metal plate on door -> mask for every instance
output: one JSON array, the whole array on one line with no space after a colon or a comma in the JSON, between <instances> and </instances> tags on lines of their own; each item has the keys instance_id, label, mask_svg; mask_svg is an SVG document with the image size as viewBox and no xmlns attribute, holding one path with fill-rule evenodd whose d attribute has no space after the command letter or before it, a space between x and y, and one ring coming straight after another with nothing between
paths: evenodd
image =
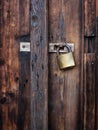
<instances>
[{"instance_id":1,"label":"metal plate on door","mask_svg":"<svg viewBox=\"0 0 98 130\"><path fill-rule=\"evenodd\" d=\"M30 52L30 42L20 42L20 52Z\"/></svg>"},{"instance_id":2,"label":"metal plate on door","mask_svg":"<svg viewBox=\"0 0 98 130\"><path fill-rule=\"evenodd\" d=\"M62 46L62 47L66 45L64 44L68 44L70 47L73 53L75 48L74 45L74 43L49 43L49 52L53 53L57 52L57 47ZM65 46L64 48L59 51L63 53L67 52L67 48Z\"/></svg>"}]
</instances>

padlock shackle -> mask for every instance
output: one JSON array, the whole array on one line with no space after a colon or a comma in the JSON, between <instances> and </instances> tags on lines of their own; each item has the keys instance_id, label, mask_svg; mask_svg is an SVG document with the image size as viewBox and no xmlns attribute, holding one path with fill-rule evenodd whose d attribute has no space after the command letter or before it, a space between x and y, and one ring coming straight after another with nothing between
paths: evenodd
<instances>
[{"instance_id":1,"label":"padlock shackle","mask_svg":"<svg viewBox=\"0 0 98 130\"><path fill-rule=\"evenodd\" d=\"M72 52L71 48L68 44L64 43L66 44L63 46L67 48L69 52Z\"/></svg>"},{"instance_id":2,"label":"padlock shackle","mask_svg":"<svg viewBox=\"0 0 98 130\"><path fill-rule=\"evenodd\" d=\"M67 44L65 42L65 45L60 45L57 50L57 55L59 55L59 52L60 48L65 47L67 48L68 52L72 52L71 47Z\"/></svg>"}]
</instances>

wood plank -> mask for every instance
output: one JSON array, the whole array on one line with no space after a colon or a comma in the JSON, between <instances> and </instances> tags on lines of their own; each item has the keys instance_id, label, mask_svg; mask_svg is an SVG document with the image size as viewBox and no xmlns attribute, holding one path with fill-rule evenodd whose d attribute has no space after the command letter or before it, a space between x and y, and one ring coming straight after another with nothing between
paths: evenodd
<instances>
[{"instance_id":1,"label":"wood plank","mask_svg":"<svg viewBox=\"0 0 98 130\"><path fill-rule=\"evenodd\" d=\"M95 130L95 53L91 53L89 54L84 54L84 130Z\"/></svg>"},{"instance_id":2,"label":"wood plank","mask_svg":"<svg viewBox=\"0 0 98 130\"><path fill-rule=\"evenodd\" d=\"M2 92L1 99L2 117L2 128L3 130L10 129L16 129L17 123L16 119L17 111L18 110L17 107L18 107L17 102L17 93L19 85L19 81L17 80L16 82L16 78L19 77L19 67L18 50L18 45L14 38L15 33L18 31L15 29L19 27L17 25L16 27L16 22L18 22L18 18L16 21L15 17L15 15L17 19L17 7L19 6L14 6L16 2L17 1L4 1L3 6L4 10L3 11L3 18L4 26L2 27L3 31L2 37L3 37L2 41L3 45L2 52L2 57L4 60L4 64L2 68ZM5 102L2 102L3 101Z\"/></svg>"},{"instance_id":3,"label":"wood plank","mask_svg":"<svg viewBox=\"0 0 98 130\"><path fill-rule=\"evenodd\" d=\"M96 17L96 41L95 48L95 52L98 53L98 17Z\"/></svg>"},{"instance_id":4,"label":"wood plank","mask_svg":"<svg viewBox=\"0 0 98 130\"><path fill-rule=\"evenodd\" d=\"M80 85L80 61L81 57L79 51L81 47L81 36L82 38L81 31L81 24L82 18L80 13L82 12L82 5L81 1L75 0L74 1L70 0L65 2L66 1L56 0L49 0L49 42L60 42L64 41L71 42L75 43L75 53L76 67L71 70L61 71L59 70L56 59L56 54L49 54L49 102L49 129L54 130L79 130L77 129L81 130L83 125L82 114L78 114L82 112L81 105L81 94L83 94L82 89ZM77 116L80 115L79 117Z\"/></svg>"},{"instance_id":5,"label":"wood plank","mask_svg":"<svg viewBox=\"0 0 98 130\"><path fill-rule=\"evenodd\" d=\"M96 0L96 17L98 17L98 0Z\"/></svg>"},{"instance_id":6,"label":"wood plank","mask_svg":"<svg viewBox=\"0 0 98 130\"><path fill-rule=\"evenodd\" d=\"M48 92L47 94L48 86L48 51L47 34L47 30L48 32L47 25L47 0L41 0L35 1L37 0L31 0L31 13L30 11L31 17L31 129L36 130L48 130L48 109L47 105L48 101Z\"/></svg>"},{"instance_id":7,"label":"wood plank","mask_svg":"<svg viewBox=\"0 0 98 130\"><path fill-rule=\"evenodd\" d=\"M2 130L15 130L19 129L20 130L22 128L26 130L30 129L30 76L30 54L25 56L25 54L23 57L23 55L19 57L19 46L20 40L15 38L17 37L15 36L21 36L21 32L23 35L25 29L25 33L28 34L28 31L27 26L24 30L24 24L20 26L21 21L19 12L21 12L20 9L20 8L24 8L23 6L27 4L28 1L28 6L30 6L30 1L28 0L26 0L24 5L19 3L19 0L9 0L7 1L3 1L2 4L3 9L2 12L3 12L2 17L3 24L2 29L2 43L3 45L1 51L1 57L0 61L2 65L1 67L0 65L0 70L2 73L1 78L2 82L0 89L1 89L0 94L0 128L2 128ZM28 19L29 15L28 13L26 14L25 15L25 19ZM29 8L26 8L26 11L29 12ZM23 70L23 74L24 75L20 74ZM25 76L27 77L23 78L23 76L23 75ZM24 18L24 13L22 15ZM23 67L23 68L22 70L21 64ZM20 119L21 121L21 126L20 123ZM24 72L23 69L26 70ZM21 88L24 87L24 89ZM21 101L22 103L19 102ZM23 28L23 32L22 30ZM1 33L1 29L0 31ZM25 106L25 110L24 108Z\"/></svg>"},{"instance_id":8,"label":"wood plank","mask_svg":"<svg viewBox=\"0 0 98 130\"><path fill-rule=\"evenodd\" d=\"M64 86L64 73L63 75L61 71L60 73L57 63L57 61L56 54L50 54L49 57L49 87L48 91L49 97L48 95L49 101L49 120L49 126L48 126L50 130L56 130L58 129L63 130L64 128L64 122L65 124L64 115L65 117L64 112L63 94ZM64 28L64 19L63 15L61 15L62 7L62 3L59 1L61 0L57 1L50 0L49 3L49 42L60 42L65 40L65 36L64 33L65 33ZM62 26L62 28L60 31L60 27ZM58 82L61 82L61 85L59 85L60 83ZM61 16L61 21L60 22L60 18ZM62 100L61 98L62 96Z\"/></svg>"},{"instance_id":9,"label":"wood plank","mask_svg":"<svg viewBox=\"0 0 98 130\"><path fill-rule=\"evenodd\" d=\"M95 46L96 48L96 37L84 37L84 53L94 53L96 49Z\"/></svg>"},{"instance_id":10,"label":"wood plank","mask_svg":"<svg viewBox=\"0 0 98 130\"><path fill-rule=\"evenodd\" d=\"M30 85L30 52L19 52L19 89L18 102L18 106L17 123L17 130L30 130L30 96L31 98L30 93L31 88ZM30 34L29 27L30 17L29 13L30 9L30 0L26 0L22 1L19 1L19 12L18 10L19 16L19 31L18 35L15 36L15 37L18 42L19 45L21 41L22 42L30 42Z\"/></svg>"},{"instance_id":11,"label":"wood plank","mask_svg":"<svg viewBox=\"0 0 98 130\"><path fill-rule=\"evenodd\" d=\"M2 33L3 20L3 16L2 18L3 12L3 2L0 0L0 48L2 48L2 35L3 31ZM1 56L0 55L0 57L1 57Z\"/></svg>"},{"instance_id":12,"label":"wood plank","mask_svg":"<svg viewBox=\"0 0 98 130\"><path fill-rule=\"evenodd\" d=\"M13 17L13 13L15 12L13 9L13 5L11 8L10 6L13 2L12 0L12 3L9 1L4 1L2 7L3 5L3 12L2 17L3 21L2 32L2 51L2 59L3 63L1 68L2 74L2 87L1 91L0 106L2 113L2 128L3 130L10 129L16 129L16 124L17 106L17 91L19 84L20 83L15 81L17 80L15 80L18 75L18 68L19 70L18 62L19 64L18 57L18 49L17 45L18 45L14 40L14 35L15 31L16 33L15 26L12 26L12 22L15 24L16 20L14 21L15 22L9 20ZM16 59L16 63L15 64L14 59ZM13 51L14 51L15 51L14 54ZM12 55L13 52L13 57ZM13 67L10 66L12 65ZM13 32L14 29L14 33ZM15 48L16 46L16 50Z\"/></svg>"},{"instance_id":13,"label":"wood plank","mask_svg":"<svg viewBox=\"0 0 98 130\"><path fill-rule=\"evenodd\" d=\"M7 112L8 110L8 104L5 108L4 104L6 104L7 100L8 102L6 94L7 90L5 90L9 87L8 86L7 84L8 80L6 80L7 69L7 65L6 65L8 60L5 59L8 58L8 49L7 50L6 45L8 48L9 39L9 33L8 35L9 26L6 25L10 23L9 22L7 15L8 14L7 12L9 9L9 2L4 1L3 4L3 15L2 17L4 24L2 27L3 32L2 37L2 46L3 44L2 52L5 52L3 53L2 54L2 60L4 61L4 65L3 63L1 70L2 68L2 84L1 88L2 86L1 91L1 95L0 102L1 100L0 104L0 108L2 111L2 129L6 130L4 129L6 129L5 127L6 127L8 123L7 124L8 120L7 121L8 117ZM4 122L5 119L5 123ZM5 124L5 126L4 125Z\"/></svg>"},{"instance_id":14,"label":"wood plank","mask_svg":"<svg viewBox=\"0 0 98 130\"><path fill-rule=\"evenodd\" d=\"M30 52L20 52L20 77L19 90L18 105L18 115L17 119L18 117L17 122L17 130L30 130Z\"/></svg>"},{"instance_id":15,"label":"wood plank","mask_svg":"<svg viewBox=\"0 0 98 130\"><path fill-rule=\"evenodd\" d=\"M95 100L96 98L95 103L96 104L95 108L96 112L95 110L96 114L95 112L95 120L96 118L95 123L96 123L95 126L95 130L98 130L98 53L94 56L96 56L95 59L96 57L95 63L96 61L95 74Z\"/></svg>"},{"instance_id":16,"label":"wood plank","mask_svg":"<svg viewBox=\"0 0 98 130\"><path fill-rule=\"evenodd\" d=\"M19 13L18 11L19 15L20 23L19 21L20 31L19 36L21 36L26 35L30 33L30 0L20 0L19 3L20 7L19 5Z\"/></svg>"},{"instance_id":17,"label":"wood plank","mask_svg":"<svg viewBox=\"0 0 98 130\"><path fill-rule=\"evenodd\" d=\"M84 35L88 37L91 36L91 37L96 36L96 0L91 0L93 1L89 0L84 0L84 17L85 21L84 28L85 28Z\"/></svg>"},{"instance_id":18,"label":"wood plank","mask_svg":"<svg viewBox=\"0 0 98 130\"><path fill-rule=\"evenodd\" d=\"M1 101L1 97L2 93L1 94L2 86L2 70L1 70L3 63L4 65L4 60L2 58L2 37L3 31L2 33L3 27L2 29L3 25L3 16L2 18L3 12L3 4L2 0L0 0L0 99ZM3 121L2 118L3 120L2 113L2 107L0 102L0 129L2 130L3 122ZM2 99L4 99L3 97Z\"/></svg>"},{"instance_id":19,"label":"wood plank","mask_svg":"<svg viewBox=\"0 0 98 130\"><path fill-rule=\"evenodd\" d=\"M97 130L98 128L98 0L96 0L96 37L97 35L96 40L96 45L95 50L96 48L96 61L95 74L95 92L96 96L95 94L96 102L96 108L95 106L96 112L96 116L95 114L96 118L95 116L96 121L95 119L96 123L95 130Z\"/></svg>"}]
</instances>

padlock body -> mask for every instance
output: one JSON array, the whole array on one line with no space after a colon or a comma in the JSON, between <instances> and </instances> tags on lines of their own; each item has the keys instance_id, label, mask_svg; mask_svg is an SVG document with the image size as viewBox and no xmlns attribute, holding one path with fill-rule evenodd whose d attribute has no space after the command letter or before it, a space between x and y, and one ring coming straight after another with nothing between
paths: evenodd
<instances>
[{"instance_id":1,"label":"padlock body","mask_svg":"<svg viewBox=\"0 0 98 130\"><path fill-rule=\"evenodd\" d=\"M69 67L74 67L75 66L75 62L74 57L72 52L68 52L70 53L62 54L58 55L57 58L58 64L60 69L65 69Z\"/></svg>"}]
</instances>

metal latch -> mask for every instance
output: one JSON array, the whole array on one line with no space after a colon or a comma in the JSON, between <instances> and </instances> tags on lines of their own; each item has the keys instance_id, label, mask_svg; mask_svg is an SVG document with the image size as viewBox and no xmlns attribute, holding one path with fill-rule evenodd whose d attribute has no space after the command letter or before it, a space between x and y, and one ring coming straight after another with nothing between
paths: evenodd
<instances>
[{"instance_id":1,"label":"metal latch","mask_svg":"<svg viewBox=\"0 0 98 130\"><path fill-rule=\"evenodd\" d=\"M30 42L20 42L20 52L30 52Z\"/></svg>"},{"instance_id":2,"label":"metal latch","mask_svg":"<svg viewBox=\"0 0 98 130\"><path fill-rule=\"evenodd\" d=\"M62 48L61 50L60 48L60 52L63 52L61 53L66 52L67 52L67 48L65 47L63 47L65 44L68 44L70 47L73 53L75 48L74 45L74 43L49 43L49 52L53 53L57 52L57 47L62 46ZM20 42L20 52L30 52L30 42Z\"/></svg>"},{"instance_id":3,"label":"metal latch","mask_svg":"<svg viewBox=\"0 0 98 130\"><path fill-rule=\"evenodd\" d=\"M69 45L73 53L75 48L74 47L74 43L49 43L49 52L53 53L57 52L57 47L62 46L62 50L61 48L60 51L58 51L64 53L68 51L66 47L63 45L68 44ZM64 47L63 48L63 46L64 46Z\"/></svg>"}]
</instances>

